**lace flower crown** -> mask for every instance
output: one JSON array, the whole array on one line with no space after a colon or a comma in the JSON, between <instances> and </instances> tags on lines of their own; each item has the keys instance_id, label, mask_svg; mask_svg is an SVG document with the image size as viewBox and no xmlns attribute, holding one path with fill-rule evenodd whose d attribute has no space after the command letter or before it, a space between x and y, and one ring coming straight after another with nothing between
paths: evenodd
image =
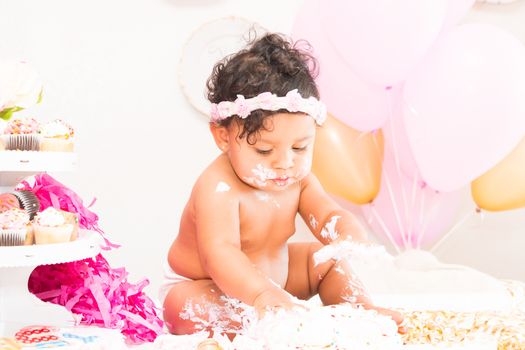
<instances>
[{"instance_id":1,"label":"lace flower crown","mask_svg":"<svg viewBox=\"0 0 525 350\"><path fill-rule=\"evenodd\" d=\"M290 112L302 112L312 116L318 125L322 125L326 119L327 114L325 105L314 97L304 98L299 94L297 89L289 91L284 97L279 97L269 92L264 92L252 98L247 99L241 95L237 95L236 101L223 101L217 104L213 103L211 109L211 122L217 122L226 119L234 115L236 115L243 119L249 116L252 111L260 109L262 110L275 111L282 109L286 109Z\"/></svg>"}]
</instances>

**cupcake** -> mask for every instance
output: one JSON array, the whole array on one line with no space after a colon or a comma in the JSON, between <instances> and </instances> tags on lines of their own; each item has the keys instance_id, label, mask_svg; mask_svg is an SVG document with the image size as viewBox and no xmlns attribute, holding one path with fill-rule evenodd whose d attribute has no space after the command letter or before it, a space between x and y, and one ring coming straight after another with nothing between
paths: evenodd
<instances>
[{"instance_id":1,"label":"cupcake","mask_svg":"<svg viewBox=\"0 0 525 350\"><path fill-rule=\"evenodd\" d=\"M65 152L73 152L74 144L73 138L74 134L73 128L66 123L59 119L55 120L41 125L39 130L42 137L40 145L40 151Z\"/></svg>"},{"instance_id":2,"label":"cupcake","mask_svg":"<svg viewBox=\"0 0 525 350\"><path fill-rule=\"evenodd\" d=\"M33 243L33 238L31 229L29 223L30 221L28 213L24 210L16 208L13 208L0 213L0 246L10 246L29 245Z\"/></svg>"},{"instance_id":3,"label":"cupcake","mask_svg":"<svg viewBox=\"0 0 525 350\"><path fill-rule=\"evenodd\" d=\"M14 208L20 209L20 204L18 199L14 194L10 193L2 193L4 194L0 194L0 212L4 212Z\"/></svg>"},{"instance_id":4,"label":"cupcake","mask_svg":"<svg viewBox=\"0 0 525 350\"><path fill-rule=\"evenodd\" d=\"M5 128L2 137L2 143L5 150L39 151L40 146L40 135L38 134L39 128L38 122L33 118L17 118L10 121Z\"/></svg>"},{"instance_id":5,"label":"cupcake","mask_svg":"<svg viewBox=\"0 0 525 350\"><path fill-rule=\"evenodd\" d=\"M74 229L74 225L66 222L66 219L62 212L52 207L49 207L36 215L33 221L33 228L36 244L44 244L68 242L71 238Z\"/></svg>"}]
</instances>

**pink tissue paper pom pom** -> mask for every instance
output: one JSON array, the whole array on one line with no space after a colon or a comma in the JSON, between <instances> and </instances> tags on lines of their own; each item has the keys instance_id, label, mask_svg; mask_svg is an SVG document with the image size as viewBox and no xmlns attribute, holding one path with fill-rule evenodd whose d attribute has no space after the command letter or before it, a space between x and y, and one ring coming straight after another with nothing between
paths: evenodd
<instances>
[{"instance_id":1,"label":"pink tissue paper pom pom","mask_svg":"<svg viewBox=\"0 0 525 350\"><path fill-rule=\"evenodd\" d=\"M82 316L81 324L92 325L120 330L128 343L135 344L154 341L163 331L163 322L157 315L158 310L150 298L141 290L149 284L147 278L136 284L128 283L127 278L128 274L124 268L111 268L106 260L100 254L95 257L78 261L53 265L46 265L38 266L31 274L28 285L29 291L44 301L64 306L67 310Z\"/></svg>"}]
</instances>

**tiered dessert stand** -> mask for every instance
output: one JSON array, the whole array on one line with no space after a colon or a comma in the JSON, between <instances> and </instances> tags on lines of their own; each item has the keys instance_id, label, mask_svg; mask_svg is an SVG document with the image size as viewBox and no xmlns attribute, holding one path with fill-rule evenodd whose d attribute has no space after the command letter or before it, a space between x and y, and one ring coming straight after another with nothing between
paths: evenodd
<instances>
[{"instance_id":1,"label":"tiered dessert stand","mask_svg":"<svg viewBox=\"0 0 525 350\"><path fill-rule=\"evenodd\" d=\"M71 326L74 322L74 315L61 306L42 301L28 291L28 278L36 266L54 264L75 261L95 256L99 253L101 241L98 234L85 230L80 230L78 239L71 242L54 244L8 247L0 245L0 336L13 336L18 329L28 325L40 324L62 326ZM0 189L4 192L12 191L14 186L26 177L43 172L67 172L72 171L76 168L77 157L75 153L19 151L0 151Z\"/></svg>"}]
</instances>

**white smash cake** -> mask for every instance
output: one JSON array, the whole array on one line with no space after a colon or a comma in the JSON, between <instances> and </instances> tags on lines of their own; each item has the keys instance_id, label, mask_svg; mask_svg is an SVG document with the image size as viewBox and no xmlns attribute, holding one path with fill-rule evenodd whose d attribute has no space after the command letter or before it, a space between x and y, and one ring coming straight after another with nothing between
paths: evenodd
<instances>
[{"instance_id":1,"label":"white smash cake","mask_svg":"<svg viewBox=\"0 0 525 350\"><path fill-rule=\"evenodd\" d=\"M380 258L373 261L369 259L356 259L352 262L352 266L376 304L386 307L391 307L417 311L439 311L443 310L459 312L502 311L510 311L513 304L512 298L504 283L486 274L465 266L440 263L431 253L420 250L409 250L395 257L385 254Z\"/></svg>"},{"instance_id":2,"label":"white smash cake","mask_svg":"<svg viewBox=\"0 0 525 350\"><path fill-rule=\"evenodd\" d=\"M518 282L503 282L479 271L465 266L440 263L430 252L416 250L406 251L396 257L390 256L382 246L366 246L345 241L335 246L325 246L315 257L321 261L348 257L354 271L375 304L383 307L397 309L404 313L407 332L403 337L406 349L463 349L490 350L525 349L525 284Z\"/></svg>"}]
</instances>

